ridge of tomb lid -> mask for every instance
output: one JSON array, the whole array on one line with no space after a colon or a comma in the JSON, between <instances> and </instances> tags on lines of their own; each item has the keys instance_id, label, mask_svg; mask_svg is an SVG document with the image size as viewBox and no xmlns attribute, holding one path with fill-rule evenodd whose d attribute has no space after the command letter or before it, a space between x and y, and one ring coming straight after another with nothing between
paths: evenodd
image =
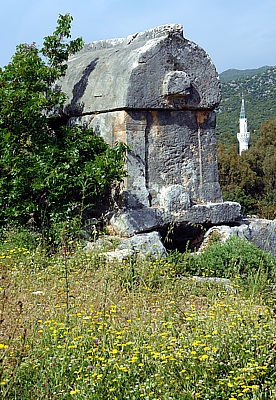
<instances>
[{"instance_id":1,"label":"ridge of tomb lid","mask_svg":"<svg viewBox=\"0 0 276 400\"><path fill-rule=\"evenodd\" d=\"M77 54L88 51L93 50L98 50L116 47L119 47L131 44L134 41L142 41L160 38L169 36L173 36L184 37L183 25L175 23L173 24L167 24L156 27L145 31L132 34L128 35L127 37L93 41L85 44L81 50Z\"/></svg>"}]
</instances>

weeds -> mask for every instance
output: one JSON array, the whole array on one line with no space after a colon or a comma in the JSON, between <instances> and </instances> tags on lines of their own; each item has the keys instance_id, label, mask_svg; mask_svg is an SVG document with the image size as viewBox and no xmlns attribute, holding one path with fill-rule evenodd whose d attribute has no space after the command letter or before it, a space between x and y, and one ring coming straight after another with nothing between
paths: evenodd
<instances>
[{"instance_id":1,"label":"weeds","mask_svg":"<svg viewBox=\"0 0 276 400\"><path fill-rule=\"evenodd\" d=\"M138 257L128 259L121 263L105 263L95 252L86 255L81 247L66 243L66 251L45 255L42 244L37 240L37 246L27 250L22 244L13 248L2 243L0 264L2 277L1 286L0 392L3 399L31 400L36 399L147 399L151 400L188 399L212 399L216 400L245 399L276 399L275 384L275 316L273 310L273 296L269 298L269 291L263 297L263 290L273 282L275 269L275 258L269 258L269 269L266 268L266 256L251 249L251 260L257 265L256 256L260 255L258 267L250 272L250 265L243 265L243 261L227 260L240 252L229 242L226 252L222 247L213 259L220 260L226 256L226 261L212 263L212 251L201 257L188 252L184 254L173 252L162 260L146 260ZM224 275L230 278L230 290L216 281L198 280L192 277L198 271L205 275L221 275L223 262L225 266Z\"/></svg>"}]
</instances>

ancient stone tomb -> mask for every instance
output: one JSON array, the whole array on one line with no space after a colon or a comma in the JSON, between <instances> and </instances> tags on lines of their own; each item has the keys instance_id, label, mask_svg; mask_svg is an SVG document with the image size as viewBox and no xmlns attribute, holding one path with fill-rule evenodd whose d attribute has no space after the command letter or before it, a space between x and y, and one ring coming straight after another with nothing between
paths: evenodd
<instances>
[{"instance_id":1,"label":"ancient stone tomb","mask_svg":"<svg viewBox=\"0 0 276 400\"><path fill-rule=\"evenodd\" d=\"M116 232L126 235L152 231L173 223L185 225L200 224L209 226L234 221L240 217L240 207L238 203L223 202L218 179L215 129L216 119L214 110L219 104L221 95L219 78L214 65L204 50L194 43L184 38L182 26L174 24L160 27L120 39L113 39L86 44L82 50L70 59L66 76L61 84L61 88L68 96L68 100L63 111L71 124L80 124L91 127L111 145L118 141L124 141L130 148L126 161L127 177L109 203L109 208L112 212L110 222Z\"/></svg>"}]
</instances>

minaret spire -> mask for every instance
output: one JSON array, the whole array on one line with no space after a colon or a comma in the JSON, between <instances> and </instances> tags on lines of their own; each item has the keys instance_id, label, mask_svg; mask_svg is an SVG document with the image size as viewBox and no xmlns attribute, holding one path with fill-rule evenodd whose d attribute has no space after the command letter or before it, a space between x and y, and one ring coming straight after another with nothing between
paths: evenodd
<instances>
[{"instance_id":1,"label":"minaret spire","mask_svg":"<svg viewBox=\"0 0 276 400\"><path fill-rule=\"evenodd\" d=\"M241 107L240 118L246 119L244 118L246 118L245 113L244 96L242 92L242 94L242 102Z\"/></svg>"},{"instance_id":2,"label":"minaret spire","mask_svg":"<svg viewBox=\"0 0 276 400\"><path fill-rule=\"evenodd\" d=\"M242 151L248 150L248 145L250 137L250 133L247 130L247 120L245 112L245 107L244 96L242 92L242 102L241 107L239 124L240 126L240 132L236 134L239 142L239 153L241 156Z\"/></svg>"}]
</instances>

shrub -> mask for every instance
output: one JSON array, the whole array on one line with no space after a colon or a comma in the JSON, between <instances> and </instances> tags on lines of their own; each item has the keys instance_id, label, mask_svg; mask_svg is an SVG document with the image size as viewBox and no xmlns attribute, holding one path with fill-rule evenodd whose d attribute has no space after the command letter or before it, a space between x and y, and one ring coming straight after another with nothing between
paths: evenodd
<instances>
[{"instance_id":1,"label":"shrub","mask_svg":"<svg viewBox=\"0 0 276 400\"><path fill-rule=\"evenodd\" d=\"M276 257L259 249L253 244L244 239L238 237L233 234L225 243L215 242L208 247L203 253L195 254L188 252L181 254L177 252L169 253L170 261L175 264L176 274L210 276L224 278L231 278L238 276L245 280L251 275L261 271L267 274L269 279L276 282Z\"/></svg>"}]
</instances>

